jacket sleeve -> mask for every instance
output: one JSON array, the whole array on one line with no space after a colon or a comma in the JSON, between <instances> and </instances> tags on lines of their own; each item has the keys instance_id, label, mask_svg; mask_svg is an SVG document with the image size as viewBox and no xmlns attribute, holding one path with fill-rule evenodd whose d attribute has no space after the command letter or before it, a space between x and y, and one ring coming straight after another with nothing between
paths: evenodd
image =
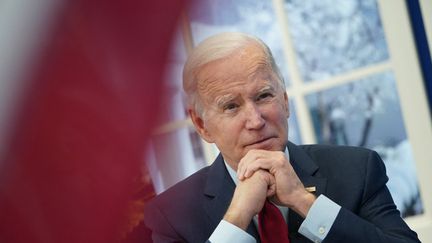
<instances>
[{"instance_id":1,"label":"jacket sleeve","mask_svg":"<svg viewBox=\"0 0 432 243\"><path fill-rule=\"evenodd\" d=\"M409 228L400 216L400 212L397 210L386 184L388 180L385 169L384 163L376 152L371 151L366 164L366 170L364 182L364 189L362 197L362 201L358 212L354 213L342 207L338 214L334 223L327 236L323 242L343 242L362 243L366 242L373 243L385 243L390 242L394 243L405 242L420 242L416 233Z\"/></svg>"}]
</instances>

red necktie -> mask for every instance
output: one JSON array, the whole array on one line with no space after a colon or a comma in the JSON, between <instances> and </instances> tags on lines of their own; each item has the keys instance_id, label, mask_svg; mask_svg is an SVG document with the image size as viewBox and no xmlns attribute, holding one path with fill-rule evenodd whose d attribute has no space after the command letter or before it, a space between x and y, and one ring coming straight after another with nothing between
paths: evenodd
<instances>
[{"instance_id":1,"label":"red necktie","mask_svg":"<svg viewBox=\"0 0 432 243\"><path fill-rule=\"evenodd\" d=\"M273 204L267 200L266 201L262 210L258 216L258 225L261 241L263 243L289 243L288 232L288 228L286 223L279 209Z\"/></svg>"}]
</instances>

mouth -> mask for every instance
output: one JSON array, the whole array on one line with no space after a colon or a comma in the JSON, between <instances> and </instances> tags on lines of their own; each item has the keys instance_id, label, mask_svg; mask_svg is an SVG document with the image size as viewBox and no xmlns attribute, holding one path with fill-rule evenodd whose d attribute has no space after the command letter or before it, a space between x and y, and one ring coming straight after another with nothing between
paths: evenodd
<instances>
[{"instance_id":1,"label":"mouth","mask_svg":"<svg viewBox=\"0 0 432 243\"><path fill-rule=\"evenodd\" d=\"M260 148L266 148L270 146L273 139L277 137L274 136L270 136L262 139L253 141L253 142L246 145L246 147L250 147L255 148L253 147Z\"/></svg>"}]
</instances>

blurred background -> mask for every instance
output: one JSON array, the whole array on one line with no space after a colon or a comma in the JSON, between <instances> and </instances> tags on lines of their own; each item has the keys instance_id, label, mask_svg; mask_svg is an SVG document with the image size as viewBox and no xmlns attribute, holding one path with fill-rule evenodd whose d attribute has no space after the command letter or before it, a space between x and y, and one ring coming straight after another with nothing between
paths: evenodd
<instances>
[{"instance_id":1,"label":"blurred background","mask_svg":"<svg viewBox=\"0 0 432 243\"><path fill-rule=\"evenodd\" d=\"M148 242L148 232L134 232L141 221L144 202L212 162L219 152L216 147L203 141L195 131L186 111L182 82L182 69L187 56L196 44L213 34L229 31L245 32L261 38L271 49L285 79L290 105L289 140L297 144L315 143L360 146L376 150L384 160L389 178L388 186L398 208L408 224L417 232L423 242L432 242L432 191L430 177L432 170L432 128L431 124L432 78L432 62L429 48L432 44L432 2L428 0L275 0L269 1L235 0L160 1L44 0L1 0L0 5L0 215L0 242Z\"/></svg>"},{"instance_id":2,"label":"blurred background","mask_svg":"<svg viewBox=\"0 0 432 243\"><path fill-rule=\"evenodd\" d=\"M156 123L155 118L159 112L163 94L162 78L169 47L180 13L185 7L187 1L97 0L0 0L0 243L30 242L34 243L123 242L142 219L144 201L154 196L153 186L143 165L146 143ZM145 234L136 242L150 242L149 235Z\"/></svg>"}]
</instances>

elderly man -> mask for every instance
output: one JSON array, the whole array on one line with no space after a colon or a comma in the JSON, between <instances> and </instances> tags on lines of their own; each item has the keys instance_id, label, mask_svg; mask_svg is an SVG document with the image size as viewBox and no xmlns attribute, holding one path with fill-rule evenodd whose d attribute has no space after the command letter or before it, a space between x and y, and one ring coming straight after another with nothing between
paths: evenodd
<instances>
[{"instance_id":1,"label":"elderly man","mask_svg":"<svg viewBox=\"0 0 432 243\"><path fill-rule=\"evenodd\" d=\"M283 80L269 49L260 39L241 33L222 33L209 38L198 45L190 55L184 68L184 88L189 101L188 112L197 131L203 139L210 143L215 143L221 152L212 165L201 170L169 189L150 202L145 210L145 223L152 231L152 237L155 242L314 242L419 242L415 233L402 220L386 186L387 178L384 165L376 152L360 148L315 145L297 146L287 141L289 112L288 99Z\"/></svg>"}]
</instances>

